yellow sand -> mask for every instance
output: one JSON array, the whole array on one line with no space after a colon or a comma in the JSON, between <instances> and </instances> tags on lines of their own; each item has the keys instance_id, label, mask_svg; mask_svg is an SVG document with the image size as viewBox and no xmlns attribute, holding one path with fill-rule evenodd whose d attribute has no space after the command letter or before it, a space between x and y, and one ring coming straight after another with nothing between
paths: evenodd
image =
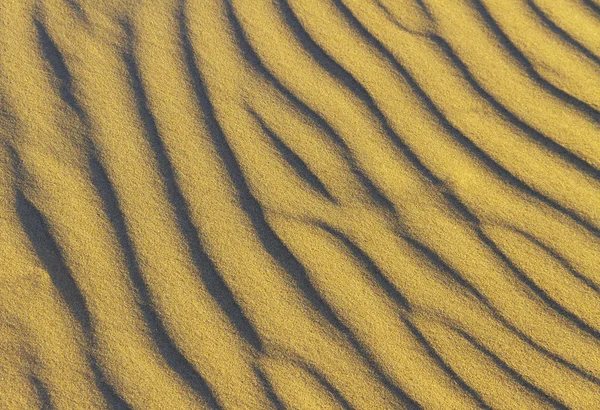
<instances>
[{"instance_id":1,"label":"yellow sand","mask_svg":"<svg viewBox=\"0 0 600 410\"><path fill-rule=\"evenodd\" d=\"M0 409L415 409L596 409L600 403L600 2L593 0L0 0Z\"/></svg>"}]
</instances>

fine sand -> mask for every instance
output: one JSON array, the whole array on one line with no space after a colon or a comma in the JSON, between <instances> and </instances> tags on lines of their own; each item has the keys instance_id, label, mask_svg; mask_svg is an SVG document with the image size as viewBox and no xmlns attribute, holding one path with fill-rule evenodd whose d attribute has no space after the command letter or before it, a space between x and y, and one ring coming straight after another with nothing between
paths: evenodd
<instances>
[{"instance_id":1,"label":"fine sand","mask_svg":"<svg viewBox=\"0 0 600 410\"><path fill-rule=\"evenodd\" d=\"M148 410L227 409L583 409L600 409L600 0L0 0L0 409L125 409Z\"/></svg>"}]
</instances>

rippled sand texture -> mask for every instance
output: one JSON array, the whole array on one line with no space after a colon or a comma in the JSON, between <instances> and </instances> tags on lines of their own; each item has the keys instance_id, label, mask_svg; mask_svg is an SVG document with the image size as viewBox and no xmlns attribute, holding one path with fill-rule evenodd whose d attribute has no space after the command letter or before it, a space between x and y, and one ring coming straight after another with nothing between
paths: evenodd
<instances>
[{"instance_id":1,"label":"rippled sand texture","mask_svg":"<svg viewBox=\"0 0 600 410\"><path fill-rule=\"evenodd\" d=\"M0 409L456 409L596 409L600 403L600 0L0 0Z\"/></svg>"}]
</instances>

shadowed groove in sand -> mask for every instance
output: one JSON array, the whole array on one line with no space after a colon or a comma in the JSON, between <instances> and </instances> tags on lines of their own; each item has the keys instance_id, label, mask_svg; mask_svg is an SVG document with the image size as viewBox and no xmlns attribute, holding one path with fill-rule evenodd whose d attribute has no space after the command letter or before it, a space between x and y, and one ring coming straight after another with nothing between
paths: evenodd
<instances>
[{"instance_id":1,"label":"shadowed groove in sand","mask_svg":"<svg viewBox=\"0 0 600 410\"><path fill-rule=\"evenodd\" d=\"M106 379L101 368L94 357L90 357L90 364L94 377L95 384L101 393L106 403L111 410L132 410L131 406L119 394L115 389Z\"/></svg>"},{"instance_id":2,"label":"shadowed groove in sand","mask_svg":"<svg viewBox=\"0 0 600 410\"><path fill-rule=\"evenodd\" d=\"M541 300L553 310L568 320L581 331L586 333L598 341L600 341L600 332L588 324L582 319L564 307L550 296L511 261L500 249L494 242L480 231L479 234L480 239L490 248L517 277L525 285Z\"/></svg>"},{"instance_id":3,"label":"shadowed groove in sand","mask_svg":"<svg viewBox=\"0 0 600 410\"><path fill-rule=\"evenodd\" d=\"M64 102L80 117L84 117L84 112L76 99L73 92L73 79L65 63L63 56L40 20L36 19L34 23L37 29L38 39L42 53L58 83L58 92Z\"/></svg>"},{"instance_id":4,"label":"shadowed groove in sand","mask_svg":"<svg viewBox=\"0 0 600 410\"><path fill-rule=\"evenodd\" d=\"M303 364L302 367L315 378L320 385L329 393L344 410L353 410L353 408L350 404L336 388L320 373L316 369L309 365Z\"/></svg>"},{"instance_id":5,"label":"shadowed groove in sand","mask_svg":"<svg viewBox=\"0 0 600 410\"><path fill-rule=\"evenodd\" d=\"M245 60L254 70L271 84L310 122L321 131L330 138L347 157L350 156L349 149L344 141L322 117L283 85L275 75L268 69L250 43L238 19L235 14L235 11L230 1L225 1L225 7L228 21L231 26L234 39L239 50Z\"/></svg>"},{"instance_id":6,"label":"shadowed groove in sand","mask_svg":"<svg viewBox=\"0 0 600 410\"><path fill-rule=\"evenodd\" d=\"M336 203L335 199L327 189L321 180L310 169L307 165L292 149L288 147L278 135L271 129L267 125L264 121L258 114L248 107L247 110L257 122L265 135L267 135L275 147L281 155L292 168L298 176L308 183L311 187L321 195L330 201Z\"/></svg>"},{"instance_id":7,"label":"shadowed groove in sand","mask_svg":"<svg viewBox=\"0 0 600 410\"><path fill-rule=\"evenodd\" d=\"M524 232L512 226L512 222L498 210L499 221L483 219L489 209L480 210L480 207L495 206L492 199L467 196L473 193L469 191L454 190L439 177L452 171L451 178L470 177L462 174L459 167L442 170L430 164L428 156L443 145L429 147L420 144L419 135L404 135L392 120L393 111L388 110L362 74L368 76L368 65L377 61L364 61L365 66L352 67L331 47L326 32L324 37L312 37L312 20L307 20L291 0L266 0L264 9L235 8L230 0L214 0L214 3L200 3L200 10L205 6L219 10L221 21L210 21L216 30L226 30L227 40L235 43L244 72L266 81L256 83L268 86L277 96L273 101L254 102L265 96L260 94L260 87L248 89L253 92L251 98L246 94L246 107L234 107L250 112L249 120L254 120L261 135L243 135L251 139L243 149L253 149L251 138L264 138L273 148L273 155L278 155L282 165L299 177L304 186L316 194L306 197L317 202L322 197L327 202L325 222L308 216L305 221L344 249L342 253L375 285L377 294L394 302L401 321L409 330L404 337L420 345L421 358L430 362L429 371L452 382L451 388L438 386L442 392L453 390L480 408L502 408L502 392L484 392L480 383L465 375L465 360L480 358L476 365L493 367L517 388L552 408L564 409L577 407L578 399L568 389L582 385L586 398L600 396L600 382L593 359L563 349L563 342L539 336L546 328L530 327L536 331L529 332L515 311L505 310L504 301L483 285L487 272L477 272L477 268L466 271L457 268L462 265L453 258L463 252L468 259L470 249L455 241L457 238L469 236L474 240L469 244L474 247L476 257L485 255L481 264L473 264L483 270L486 263L495 264L496 274L506 272L510 281L525 293L521 302L536 303L536 308L543 309L543 318L531 318L536 324L556 323L560 330L573 337L573 343L595 352L600 333L590 322L588 312L569 308L576 300L563 301L564 294L556 299L552 291L525 267L521 269L521 259L511 260L512 252L500 241L497 244L485 235L481 223L497 223L522 235L523 239L565 269L558 272L582 283L586 291L591 290L600 296L600 286L590 278L594 277L582 266L590 266L593 271L593 261L584 259L594 257L598 251L595 239L600 237L600 228L594 222L595 211L585 208L585 204L593 204L596 198L578 200L574 206L559 188L543 181L543 176L558 177L559 180L565 175L570 184L582 183L592 193L596 182L600 181L600 171L584 153L577 154L552 139L560 129L553 130L551 125L538 128L529 124L523 108L501 98L502 89L488 88L487 83L478 81L479 63L483 69L485 62L469 60L469 50L463 55L462 45L435 33L435 16L429 8L426 0L413 0L431 20L424 33L404 29L423 40L423 47L430 47L436 58L445 59L445 67L453 72L449 74L461 76L468 88L464 95L474 99L487 110L489 107L500 129L507 130L515 126L511 138L521 138L536 145L534 155L544 156L542 163L551 163L550 159L560 161L556 169L549 166L543 169L544 174L536 174L535 162L521 168L521 164L509 161L510 150L498 153L465 130L463 119L434 99L437 94L429 92L435 84L429 84L429 79L414 74L412 61L405 59L402 50L387 42L378 29L368 32L368 20L363 20L361 1L329 0L336 9L332 27L321 26L325 30L336 30L338 22L353 31L368 46L369 53L357 58L371 59L374 55L394 78L405 80L419 101L414 103L440 125L443 133L439 141L456 146L456 150L473 162L474 169L492 177L499 188L508 190L556 224L547 229L573 229L577 234L565 235L564 239L555 231L544 237L544 226ZM32 126L44 128L46 120L61 134L64 130L66 144L72 138L84 138L88 145L74 143L75 154L89 160L87 172L64 176L65 178L90 178L92 194L102 206L84 215L108 219L110 235L114 243L107 244L124 263L136 304L132 312L125 313L141 316L148 330L149 347L157 347L154 351L171 379L165 382L179 385L182 382L194 389L198 400L201 395L211 408L225 407L225 401L221 403L216 388L221 385L219 380L212 387L188 358L195 357L196 352L185 350L186 357L173 339L168 320L160 316L161 309L156 304L155 295L169 296L157 293L165 290L150 287L137 255L130 226L120 202L128 198L111 182L115 165L107 162L105 152L94 147L106 147L101 132L99 136L92 134L98 130L91 126L91 113L84 112L88 107L95 107L94 101L78 99L81 94L90 99L97 98L79 87L90 85L91 88L103 84L89 83L97 80L102 82L104 73L96 73L97 78L88 78L92 67L82 63L97 44L104 51L115 54L125 71L111 71L109 75L122 75L128 89L117 92L115 95L122 95L121 91L133 96L134 126L139 124L150 154L149 162L153 164L168 205L160 211L166 211L176 227L175 242L184 248L181 254L190 259L185 263L198 271L198 284L204 285L210 298L215 301L215 309L223 311L235 329L240 342L251 348L251 359L256 359L249 364L254 371L252 378L256 383L243 389L255 389L256 394L264 394L274 408L294 407L297 404L288 400L286 389L279 384L283 380L277 372L280 368L269 369L258 367L262 356L270 353L271 345L264 346L260 336L253 326L254 316L247 316L246 305L236 300L241 294L251 299L254 295L234 286L235 275L243 275L244 272L234 272L234 276L225 276L217 268L205 247L208 242L202 235L202 226L195 225L194 198L184 195L182 175L189 171L175 167L171 161L172 149L177 149L178 143L171 146L164 141L154 118L159 112L152 111L154 107L143 87L149 86L144 69L153 70L153 67L142 66L138 61L144 51L137 43L147 40L135 37L127 22L140 17L144 23L152 24L153 15L144 13L163 12L163 8L173 6L168 2L149 2L150 6L136 10L111 10L79 0L60 0L43 4L43 0L36 0L36 6L30 8L26 0L22 10L19 2L8 2L0 8L15 11L17 19L28 31L25 44L33 50L23 50L31 56L34 68L23 65L23 70L9 59L18 60L23 55L17 51L21 38L11 39L6 32L0 42L9 51L12 41L12 52L6 60L3 53L0 55L0 67L7 69L0 78L0 99L4 106L4 93L7 92L7 111L0 107L0 135L8 137L9 156L12 155L18 169L6 181L1 173L0 182L11 184L8 210L14 206L16 228L23 231L27 245L46 272L58 294L57 299L63 300L76 329L78 324L84 329L83 345L80 352L85 374L82 376L87 381L94 400L103 401L107 408L128 409L143 405L144 401L132 394L124 399L120 384L114 386L110 382L131 383L119 377L119 364L104 356L112 353L97 344L94 336L95 323L106 323L115 318L101 316L109 312L102 306L102 301L94 300L93 292L89 292L86 266L68 264L86 257L72 253L85 248L73 243L69 235L73 227L53 210L54 204L44 200L44 194L52 193L51 197L57 199L77 192L53 192L52 178L61 178L60 175L44 176L45 149L60 150L60 144L46 144L35 140L45 137L43 130L31 136L25 134ZM293 253L278 229L270 225L269 210L261 202L261 180L250 178L249 169L255 165L244 161L238 148L244 144L234 144L235 132L225 134L226 128L219 121L230 121L221 117L221 100L214 93L220 92L218 86L213 89L212 76L219 76L220 73L207 73L188 32L188 22L182 10L173 22L182 30L175 41L180 48L185 80L193 85L200 113L205 118L209 131L208 140L200 139L196 143L213 145L223 168L227 184L228 177L234 189L231 200L242 210L255 234L256 246L261 246L280 268L285 280L292 283L301 292L301 309L310 309L320 314L324 320L318 323L330 323L320 329L325 333L334 331L336 337L342 336L350 353L365 364L370 378L397 396L409 408L420 408L419 404L398 387L410 384L411 397L414 393L420 402L431 389L404 378L404 374L393 374L389 366L393 364L383 362L371 343L389 343L388 348L394 349L396 341L373 340L370 333L364 346L352 332L369 332L368 322L361 322L358 329L336 302L312 284L312 275L319 275L318 266L308 271L304 259ZM405 198L394 198L394 203L386 196L391 190L378 179L368 179L375 176L359 165L377 161L376 157L369 158L369 162L358 161L345 141L361 144L360 138L370 138L370 135L352 136L351 122L348 127L336 121L335 115L346 115L345 106L330 111L309 98L299 96L307 85L302 83L297 94L294 81L309 80L302 77L310 70L303 71L299 76L277 71L271 59L281 58L275 54L262 54L264 46L269 47L268 36L265 44L262 37L254 37L261 30L261 12L277 14L272 16L287 39L297 43L309 57L307 64L318 71L320 78L332 78L335 87L348 92L342 94L362 117L394 144L396 153L402 153L409 161L404 162L411 170L418 170L435 206L442 207L448 222L456 222L444 237L417 236L418 224L430 224L429 214L411 220L411 226L402 221L402 209L413 206L410 195ZM465 350L470 353L456 361L450 356L456 353L449 344L449 349L436 350L424 327L418 328L422 321L411 321L412 314L416 312L422 301L413 298L413 290L404 286L402 275L422 274L400 269L401 277L392 279L378 265L378 246L382 252L409 252L413 261L428 268L423 271L440 276L447 289L467 301L465 306L472 306L477 313L494 322L488 330L485 323L465 321L474 325L464 326L460 310L451 313L452 325L447 326L448 333L457 333L457 339L469 348ZM492 52L498 52L505 62L520 70L519 78L528 77L527 83L545 93L545 96L556 110L563 106L571 113L585 114L577 118L578 124L592 125L591 122L599 122L600 114L594 104L584 102L565 91L561 85L537 72L536 58L528 59L530 55L519 40L510 37L509 26L501 24L504 16L494 14L497 10L492 6L494 0L472 0L470 5L478 24L484 25L485 35L495 42ZM351 179L353 187L357 181L362 187L355 197L339 201L331 194L338 192L329 178L326 185L311 166L317 158L308 158L294 151L295 141L287 139L285 116L291 114L325 138L322 145L335 149L336 159L343 159L345 178ZM554 24L554 10L547 13L537 0L525 0L529 21L535 21L546 26L538 26L566 47L561 50L599 64L598 50L587 48L581 37L573 36L562 26L562 18ZM304 376L312 377L311 383L324 393L327 392L342 408L352 410L356 396L332 382L334 378L331 370L326 371L317 364L321 360L337 360L336 357L315 358L311 356L309 363L306 358L295 358L295 353L285 352L278 360L289 360ZM385 228L397 235L398 248L384 249L392 244L381 242L370 244L349 233L356 229L355 221L346 221L345 208L353 206L352 201L360 202L361 210L386 219ZM57 377L53 372L26 374L31 394L42 408L55 408L64 399L60 390L62 385L52 378ZM43 122L35 118L39 113L26 111L37 110L43 95L23 96L22 90L12 90L11 76L32 76L43 87L50 86L50 101L59 102L47 110L42 109ZM520 350L541 358L540 367L552 368L550 379L515 361ZM258 107L284 100L281 123L272 121L270 107L264 112ZM586 12L600 16L599 1L581 0ZM16 152L26 157L28 166L32 161L40 161L31 169L31 176L26 173L30 171L24 168ZM282 178L278 187L275 175L269 188L285 189L285 180ZM376 11L374 22L381 18L382 29L394 29L392 25L386 27L385 16L377 17ZM201 31L209 14L198 16ZM425 369L414 369L417 376L429 377ZM86 32L84 37L71 41L84 26ZM66 35L64 25L79 20ZM111 372L104 374L102 364L111 363ZM209 50L212 58L220 58L218 50ZM98 348L104 354L101 361L94 354ZM268 325L269 317L261 317L261 326ZM119 23L128 37L123 43ZM578 246L582 250L570 256L570 250ZM110 91L100 97L111 102ZM9 127L13 111L16 127ZM503 343L490 342L498 334ZM43 327L47 325L30 321L30 325ZM527 221L519 221L515 226L527 226ZM394 21L394 14L386 13L389 20ZM554 352L565 352L567 360ZM94 115L111 115L107 112L95 112ZM365 49L349 45L356 52ZM453 234L452 229L460 229L460 234ZM12 18L7 18L6 24L12 24ZM435 317L425 317L425 320L436 320ZM411 363L402 363L410 370ZM114 39L111 31L119 32ZM19 149L11 150L10 143ZM503 142L500 139L493 141L494 144ZM152 65L152 58L145 61ZM470 189L477 186L464 185ZM212 47L210 42L203 47ZM460 368L451 364L460 363ZM0 162L0 173L4 168ZM427 293L429 289L418 289ZM163 102L169 102L167 95ZM431 306L424 306L426 312ZM336 104L335 98L329 103ZM310 213L310 203L306 204ZM5 217L0 215L0 223Z\"/></svg>"},{"instance_id":8,"label":"shadowed groove in sand","mask_svg":"<svg viewBox=\"0 0 600 410\"><path fill-rule=\"evenodd\" d=\"M494 34L496 39L511 56L515 62L521 66L529 76L538 86L563 102L576 108L584 113L596 123L600 120L600 113L596 109L553 84L541 76L537 71L532 64L502 29L492 16L485 4L480 0L470 0L470 2L486 24L486 25Z\"/></svg>"},{"instance_id":9,"label":"shadowed groove in sand","mask_svg":"<svg viewBox=\"0 0 600 410\"><path fill-rule=\"evenodd\" d=\"M221 408L207 383L180 351L170 337L154 308L150 293L140 268L131 240L127 231L126 223L118 202L117 196L110 180L100 161L92 148L89 160L89 167L93 184L102 200L105 212L114 229L121 250L125 259L131 281L140 299L138 306L142 313L153 341L161 355L171 368L175 372L198 393L205 398L210 406L215 409Z\"/></svg>"},{"instance_id":10,"label":"shadowed groove in sand","mask_svg":"<svg viewBox=\"0 0 600 410\"><path fill-rule=\"evenodd\" d=\"M286 407L279 397L277 396L271 383L267 377L260 369L257 365L254 368L254 372L258 379L261 383L264 391L272 404L276 410L286 410Z\"/></svg>"},{"instance_id":11,"label":"shadowed groove in sand","mask_svg":"<svg viewBox=\"0 0 600 410\"><path fill-rule=\"evenodd\" d=\"M584 5L590 10L594 13L596 13L599 17L600 15L600 5L599 5L592 0L581 0Z\"/></svg>"},{"instance_id":12,"label":"shadowed groove in sand","mask_svg":"<svg viewBox=\"0 0 600 410\"><path fill-rule=\"evenodd\" d=\"M568 407L546 393L541 389L528 381L520 374L499 357L477 341L477 340L467 333L459 328L455 327L451 328L478 350L493 361L496 366L508 374L516 381L527 390L532 393L545 402L557 409L564 410L568 410Z\"/></svg>"},{"instance_id":13,"label":"shadowed groove in sand","mask_svg":"<svg viewBox=\"0 0 600 410\"><path fill-rule=\"evenodd\" d=\"M46 218L21 191L16 190L16 210L22 227L39 259L49 276L52 282L61 295L73 315L81 325L85 333L91 332L91 321L89 312L86 305L85 298L74 279L71 271L65 261L59 246L53 236Z\"/></svg>"},{"instance_id":14,"label":"shadowed groove in sand","mask_svg":"<svg viewBox=\"0 0 600 410\"><path fill-rule=\"evenodd\" d=\"M526 232L521 230L515 229L515 231L522 235L530 241L544 250L549 255L556 260L574 276L588 287L600 295L600 287L597 285L583 274L576 270L567 260L552 249L541 241L532 235Z\"/></svg>"},{"instance_id":15,"label":"shadowed groove in sand","mask_svg":"<svg viewBox=\"0 0 600 410\"><path fill-rule=\"evenodd\" d=\"M403 323L405 324L415 338L437 365L441 369L448 375L453 382L476 402L480 408L490 410L492 409L483 399L480 394L464 381L441 356L429 342L416 326L409 320L405 318L402 318Z\"/></svg>"},{"instance_id":16,"label":"shadowed groove in sand","mask_svg":"<svg viewBox=\"0 0 600 410\"><path fill-rule=\"evenodd\" d=\"M195 265L200 274L202 280L210 294L215 299L239 332L246 340L252 346L258 351L262 351L262 344L250 321L246 316L225 281L204 249L196 228L193 224L187 203L180 189L176 179L176 175L158 131L154 118L148 106L147 101L136 62L133 54L125 54L123 57L127 67L131 84L138 106L138 111L144 125L145 135L151 145L158 163L160 172L165 185L169 201L176 216L178 226L185 239Z\"/></svg>"},{"instance_id":17,"label":"shadowed groove in sand","mask_svg":"<svg viewBox=\"0 0 600 410\"><path fill-rule=\"evenodd\" d=\"M363 86L346 70L321 48L305 29L294 13L287 0L277 0L280 12L286 22L287 26L294 35L296 39L311 56L315 62L331 75L343 84L347 89L351 90L358 99L366 106L379 122L383 130L387 136L406 157L410 162L423 176L436 185L440 184L441 181L425 166L419 158L403 141L390 126L387 119L377 105L373 98Z\"/></svg>"},{"instance_id":18,"label":"shadowed groove in sand","mask_svg":"<svg viewBox=\"0 0 600 410\"><path fill-rule=\"evenodd\" d=\"M398 305L407 310L410 311L410 304L404 295L388 280L386 276L369 256L346 236L342 233L331 227L325 224L318 224L319 227L342 243L352 256L357 259L370 275L383 290L388 297Z\"/></svg>"},{"instance_id":19,"label":"shadowed groove in sand","mask_svg":"<svg viewBox=\"0 0 600 410\"><path fill-rule=\"evenodd\" d=\"M395 58L388 49L369 33L347 7L339 0L332 0L353 27L357 29L369 43L377 49L407 81L411 88L422 100L430 112L434 114L446 131L454 138L471 154L497 175L501 176L504 181L529 194L555 209L567 215L594 234L600 238L600 229L582 218L569 209L536 190L521 179L511 173L498 163L474 143L450 122L411 75ZM477 83L464 64L454 53L446 41L437 36L429 37L437 43L452 60L454 66L460 69L465 77L478 93L494 106L499 112L524 131L536 141L552 151L558 154L579 169L596 179L600 181L600 171L543 135L526 124L500 104ZM444 186L440 180L436 178L438 184ZM467 209L463 204L461 213ZM452 204L457 205L456 201L451 200ZM429 172L434 174L434 170Z\"/></svg>"},{"instance_id":20,"label":"shadowed groove in sand","mask_svg":"<svg viewBox=\"0 0 600 410\"><path fill-rule=\"evenodd\" d=\"M555 23L539 8L534 0L526 0L527 4L544 24L547 27L565 41L595 63L595 64L600 65L600 58L594 53L572 37L569 33L562 29Z\"/></svg>"},{"instance_id":21,"label":"shadowed groove in sand","mask_svg":"<svg viewBox=\"0 0 600 410\"><path fill-rule=\"evenodd\" d=\"M52 403L52 399L49 391L42 381L37 377L35 375L31 375L29 379L33 387L37 394L39 401L41 405L40 410L54 410L55 406Z\"/></svg>"},{"instance_id":22,"label":"shadowed groove in sand","mask_svg":"<svg viewBox=\"0 0 600 410\"><path fill-rule=\"evenodd\" d=\"M187 26L186 18L182 11L180 16L181 34L181 39L188 68L196 94L216 149L225 165L229 176L236 190L240 205L250 220L264 248L284 269L291 277L307 300L331 324L346 336L356 350L371 367L377 376L394 395L403 402L415 408L420 408L417 403L391 381L363 348L348 328L337 316L332 309L312 285L304 267L295 257L271 228L265 219L262 207L257 199L252 194L243 176L243 172L237 160L217 119L199 68L196 62L193 47L190 41Z\"/></svg>"},{"instance_id":23,"label":"shadowed groove in sand","mask_svg":"<svg viewBox=\"0 0 600 410\"><path fill-rule=\"evenodd\" d=\"M246 181L240 165L237 160L217 119L200 70L197 65L193 48L188 35L185 16L181 15L180 20L183 46L189 73L200 105L214 146L225 166L229 177L235 188L240 206L250 220L261 243L265 249L285 270L293 279L306 298L316 308L324 313L331 322L336 322L335 316L331 310L325 303L310 282L304 268L300 263L291 253L272 229L266 220L262 206L252 193Z\"/></svg>"},{"instance_id":24,"label":"shadowed groove in sand","mask_svg":"<svg viewBox=\"0 0 600 410\"><path fill-rule=\"evenodd\" d=\"M503 105L480 85L463 61L458 57L448 42L437 34L425 35L425 34L410 33L430 40L435 43L451 62L455 69L459 70L466 81L472 86L474 91L495 109L499 115L503 117L537 143L566 161L580 171L596 180L600 180L600 170L570 151L527 123ZM362 33L365 39L383 54L386 58L407 81L411 87L423 100L426 105L440 120L445 127L456 128L441 113L441 111L401 64L397 61L390 51L371 34L363 26L347 7L339 0L332 0L355 28ZM462 143L471 146L478 156L482 155L489 166L491 161L486 160L487 155L464 135L460 137ZM511 174L510 177L523 189L523 185L535 195L546 201L543 196ZM404 31L409 31L400 25L391 15L389 11L382 4L378 3L390 21ZM494 162L493 169L497 169L500 165ZM456 137L455 132L450 133Z\"/></svg>"},{"instance_id":25,"label":"shadowed groove in sand","mask_svg":"<svg viewBox=\"0 0 600 410\"><path fill-rule=\"evenodd\" d=\"M388 210L392 215L396 214L395 207L364 173L357 164L349 148L344 141L322 117L281 84L277 77L269 71L249 42L236 16L233 8L229 2L225 2L226 10L228 19L233 29L233 33L240 52L248 63L253 68L268 81L284 96L290 101L292 105L316 127L321 131L339 148L350 165L353 174L365 188L371 199L384 209Z\"/></svg>"}]
</instances>

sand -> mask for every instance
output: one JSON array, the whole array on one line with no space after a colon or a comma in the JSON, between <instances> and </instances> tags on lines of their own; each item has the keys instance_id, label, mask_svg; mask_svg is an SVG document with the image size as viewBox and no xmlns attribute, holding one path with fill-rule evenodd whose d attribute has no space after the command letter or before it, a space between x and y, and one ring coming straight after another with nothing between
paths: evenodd
<instances>
[{"instance_id":1,"label":"sand","mask_svg":"<svg viewBox=\"0 0 600 410\"><path fill-rule=\"evenodd\" d=\"M5 409L490 409L595 409L600 404L600 0L0 0L0 408Z\"/></svg>"}]
</instances>

